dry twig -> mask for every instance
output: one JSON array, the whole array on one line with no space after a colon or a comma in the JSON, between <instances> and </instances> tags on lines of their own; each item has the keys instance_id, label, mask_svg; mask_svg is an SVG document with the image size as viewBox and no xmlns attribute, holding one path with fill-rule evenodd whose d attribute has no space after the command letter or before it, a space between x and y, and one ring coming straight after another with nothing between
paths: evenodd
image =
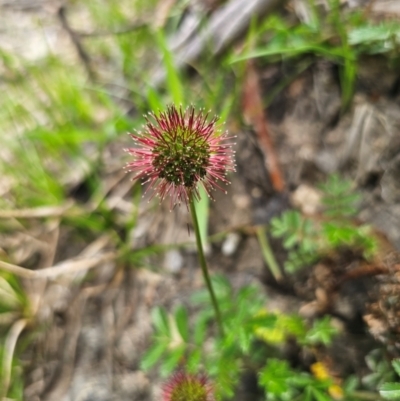
<instances>
[{"instance_id":1,"label":"dry twig","mask_svg":"<svg viewBox=\"0 0 400 401\"><path fill-rule=\"evenodd\" d=\"M81 59L90 79L93 80L95 79L95 72L92 67L91 60L89 55L84 48L83 44L81 43L79 35L71 28L68 22L66 14L66 10L65 6L61 6L58 10L57 14L62 26L69 36L71 40L77 51L79 58Z\"/></svg>"},{"instance_id":2,"label":"dry twig","mask_svg":"<svg viewBox=\"0 0 400 401\"><path fill-rule=\"evenodd\" d=\"M11 210L0 210L0 218L37 218L54 217L58 217L64 215L66 211L72 207L74 203L71 199L64 204L59 206L47 206L27 209Z\"/></svg>"},{"instance_id":3,"label":"dry twig","mask_svg":"<svg viewBox=\"0 0 400 401\"><path fill-rule=\"evenodd\" d=\"M39 270L32 270L16 265L0 261L0 268L6 271L26 279L33 279L54 278L62 275L75 273L93 268L104 262L113 260L117 257L115 252L108 252L94 257L64 261L51 267L46 268Z\"/></svg>"},{"instance_id":4,"label":"dry twig","mask_svg":"<svg viewBox=\"0 0 400 401\"><path fill-rule=\"evenodd\" d=\"M285 187L284 179L279 166L278 158L276 154L272 140L269 133L267 122L264 112L258 76L254 64L248 61L246 72L246 76L244 84L243 97L243 110L244 114L254 127L257 135L259 145L264 154L266 168L269 174L274 189L278 192L282 192Z\"/></svg>"}]
</instances>

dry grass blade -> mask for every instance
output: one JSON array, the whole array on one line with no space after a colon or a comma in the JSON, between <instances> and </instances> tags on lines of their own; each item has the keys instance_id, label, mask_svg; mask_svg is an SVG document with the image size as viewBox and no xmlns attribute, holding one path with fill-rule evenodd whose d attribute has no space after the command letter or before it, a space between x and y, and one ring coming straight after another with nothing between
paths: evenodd
<instances>
[{"instance_id":1,"label":"dry grass blade","mask_svg":"<svg viewBox=\"0 0 400 401\"><path fill-rule=\"evenodd\" d=\"M170 11L175 4L177 0L162 0L157 4L155 16L154 20L153 25L158 28L164 26L168 18Z\"/></svg>"},{"instance_id":2,"label":"dry grass blade","mask_svg":"<svg viewBox=\"0 0 400 401\"><path fill-rule=\"evenodd\" d=\"M62 275L75 273L93 268L102 263L116 259L116 252L108 252L97 256L88 257L76 260L72 260L64 261L51 267L46 268L39 270L32 270L16 265L0 261L0 268L6 271L14 274L20 277L28 279L53 278Z\"/></svg>"},{"instance_id":3,"label":"dry grass blade","mask_svg":"<svg viewBox=\"0 0 400 401\"><path fill-rule=\"evenodd\" d=\"M110 239L106 236L102 236L85 248L77 258L68 260L46 268L38 270L32 270L2 261L0 261L0 269L2 269L23 278L29 279L42 278L53 278L61 275L75 273L96 267L98 264L115 259L117 255L116 252L110 252L100 253L108 243Z\"/></svg>"},{"instance_id":4,"label":"dry grass blade","mask_svg":"<svg viewBox=\"0 0 400 401\"><path fill-rule=\"evenodd\" d=\"M99 264L115 259L118 253L109 251L111 252L100 253L108 243L110 239L106 236L102 236L93 242L84 249L77 258L64 261L52 266L38 270L32 270L13 264L8 263L0 260L0 268L6 271L26 279L54 278L61 275L76 273L82 271L95 267Z\"/></svg>"},{"instance_id":5,"label":"dry grass blade","mask_svg":"<svg viewBox=\"0 0 400 401\"><path fill-rule=\"evenodd\" d=\"M0 400L5 401L8 391L11 379L12 361L17 341L21 333L27 325L28 321L27 319L20 319L14 323L10 330L8 334L5 342L3 358L2 363L2 367L3 379L1 384L0 395Z\"/></svg>"},{"instance_id":6,"label":"dry grass blade","mask_svg":"<svg viewBox=\"0 0 400 401\"><path fill-rule=\"evenodd\" d=\"M99 197L94 201L90 203L89 207L89 211L95 211L103 201L106 201L111 210L117 207L119 203L124 203L123 198L131 189L134 184L130 178L124 171L113 175L113 177L109 180L105 180L104 189Z\"/></svg>"},{"instance_id":7,"label":"dry grass blade","mask_svg":"<svg viewBox=\"0 0 400 401\"><path fill-rule=\"evenodd\" d=\"M110 239L107 235L103 235L96 240L94 241L90 244L80 253L79 257L91 257L96 255L100 252L106 247L110 240Z\"/></svg>"},{"instance_id":8,"label":"dry grass blade","mask_svg":"<svg viewBox=\"0 0 400 401\"><path fill-rule=\"evenodd\" d=\"M54 217L61 216L69 209L73 206L74 202L72 201L67 201L64 205L58 206L47 206L29 209L9 210L0 210L0 218L35 218Z\"/></svg>"}]
</instances>

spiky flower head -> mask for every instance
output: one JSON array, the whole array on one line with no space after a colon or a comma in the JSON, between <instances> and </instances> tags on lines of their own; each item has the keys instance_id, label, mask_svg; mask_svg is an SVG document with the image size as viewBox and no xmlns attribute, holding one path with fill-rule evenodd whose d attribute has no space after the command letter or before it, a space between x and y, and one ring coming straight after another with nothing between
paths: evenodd
<instances>
[{"instance_id":1,"label":"spiky flower head","mask_svg":"<svg viewBox=\"0 0 400 401\"><path fill-rule=\"evenodd\" d=\"M183 371L176 372L163 387L163 401L215 401L213 390L213 386L205 375L195 375L189 374Z\"/></svg>"},{"instance_id":2,"label":"spiky flower head","mask_svg":"<svg viewBox=\"0 0 400 401\"><path fill-rule=\"evenodd\" d=\"M196 112L192 105L184 111L173 106L169 106L166 111L158 114L148 114L147 121L142 132L136 132L130 136L139 145L134 148L125 149L135 159L126 165L127 170L138 173L132 179L145 179L144 183L149 183L148 189L152 188L161 201L166 197L170 196L172 206L183 202L187 204L192 196L196 199L200 198L198 184L202 184L208 196L212 198L211 191L217 188L226 192L217 182L229 183L226 177L227 171L235 171L233 157L232 144L226 141L230 139L225 132L221 132L217 125L218 117L208 118L208 114L202 111Z\"/></svg>"}]
</instances>

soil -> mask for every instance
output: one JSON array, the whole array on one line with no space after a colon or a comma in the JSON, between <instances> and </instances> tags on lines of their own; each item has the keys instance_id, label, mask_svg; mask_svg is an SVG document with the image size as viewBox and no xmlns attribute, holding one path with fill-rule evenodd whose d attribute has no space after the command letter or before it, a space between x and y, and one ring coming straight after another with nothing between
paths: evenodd
<instances>
[{"instance_id":1,"label":"soil","mask_svg":"<svg viewBox=\"0 0 400 401\"><path fill-rule=\"evenodd\" d=\"M400 236L400 74L389 68L386 58L373 56L362 59L353 104L346 113L341 113L340 86L336 66L326 61L317 61L299 75L275 97L264 113L285 183L285 191L278 192L274 189L258 137L253 128L239 119L228 123L228 130L237 137L237 173L232 175L228 195L217 193L211 205L209 231L211 235L226 231L229 235L210 244L207 257L212 271L224 273L235 287L254 282L265 293L269 309L301 314L309 320L329 314L341 332L331 349L323 350L340 378L353 373L361 378L369 372L364 357L372 350L383 346L392 357L397 356L399 347L399 315L396 302L382 304L378 301L398 296ZM188 304L190 295L203 284L195 253L193 232L188 235L189 216L184 206L170 212L168 202L159 206L144 199L140 203L137 225L125 238L133 251L152 244L193 243L187 247L172 248L160 254L148 256L140 267L132 263L108 261L85 274L79 273L41 282L24 282L26 287L41 295L34 339L21 355L26 374L25 399L31 401L129 401L150 401L160 399L160 380L155 371L147 373L140 370L141 357L150 343L152 331L150 311L156 304L171 308L179 303ZM358 220L372 224L381 242L381 252L368 267L360 256L348 250L334 254L295 275L286 275L284 282L277 282L265 266L255 232L255 226L269 223L273 217L294 206L311 217L318 218L320 213L314 196L317 184L334 172L353 180L363 197ZM130 179L113 166L107 173L106 181L115 183L107 193L108 201L119 198L115 210L131 213L132 186ZM78 235L60 227L54 263L74 257L96 239ZM265 97L288 71L285 64L269 65L258 64L256 68ZM122 160L122 149L130 143L125 137L106 151L105 160ZM282 265L286 254L278 240L269 238L278 262ZM251 377L243 379L242 390L237 399L243 399L254 390ZM37 232L41 240L52 237L53 229L50 223ZM306 367L311 363L294 348L289 354ZM101 250L112 250L112 242L106 240ZM80 200L76 190L70 197ZM29 339L30 331L26 330L25 339Z\"/></svg>"}]
</instances>

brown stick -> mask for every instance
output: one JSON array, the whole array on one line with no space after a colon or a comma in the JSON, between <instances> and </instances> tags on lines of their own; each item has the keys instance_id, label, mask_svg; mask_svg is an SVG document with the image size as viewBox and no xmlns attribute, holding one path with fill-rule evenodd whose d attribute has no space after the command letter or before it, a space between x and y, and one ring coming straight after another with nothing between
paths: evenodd
<instances>
[{"instance_id":1,"label":"brown stick","mask_svg":"<svg viewBox=\"0 0 400 401\"><path fill-rule=\"evenodd\" d=\"M273 188L278 192L284 191L285 187L284 179L280 169L278 160L271 137L268 130L268 126L263 105L258 75L253 63L249 61L246 68L246 75L244 83L243 96L243 111L245 116L251 123L253 125L257 135L259 145L264 155L266 168L269 174Z\"/></svg>"},{"instance_id":2,"label":"brown stick","mask_svg":"<svg viewBox=\"0 0 400 401\"><path fill-rule=\"evenodd\" d=\"M374 276L384 274L388 274L389 270L385 267L380 265L374 265L364 264L358 267L357 267L346 273L339 279L340 283L338 284L341 284L346 281L352 280L363 277L370 276Z\"/></svg>"}]
</instances>

